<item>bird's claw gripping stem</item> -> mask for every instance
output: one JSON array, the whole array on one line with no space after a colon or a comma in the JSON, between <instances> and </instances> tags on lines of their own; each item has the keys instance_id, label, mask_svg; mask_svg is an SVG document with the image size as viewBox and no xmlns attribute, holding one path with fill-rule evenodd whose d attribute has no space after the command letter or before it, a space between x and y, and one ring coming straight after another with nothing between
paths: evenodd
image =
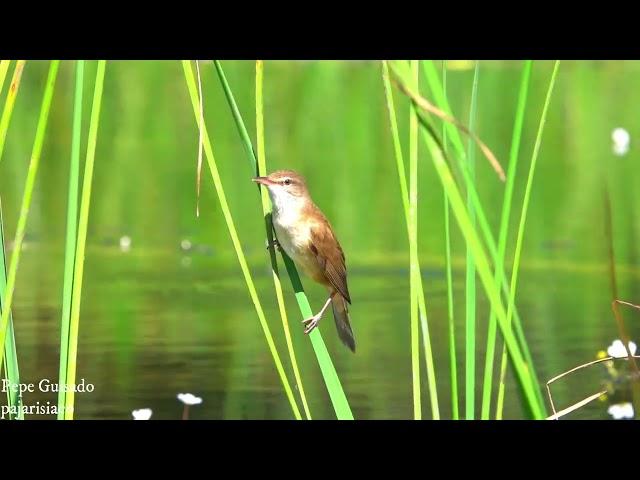
<instances>
[{"instance_id":1,"label":"bird's claw gripping stem","mask_svg":"<svg viewBox=\"0 0 640 480\"><path fill-rule=\"evenodd\" d=\"M302 321L303 324L305 324L305 328L304 332L305 334L309 334L314 328L316 328L321 318L321 315L316 315Z\"/></svg>"}]
</instances>

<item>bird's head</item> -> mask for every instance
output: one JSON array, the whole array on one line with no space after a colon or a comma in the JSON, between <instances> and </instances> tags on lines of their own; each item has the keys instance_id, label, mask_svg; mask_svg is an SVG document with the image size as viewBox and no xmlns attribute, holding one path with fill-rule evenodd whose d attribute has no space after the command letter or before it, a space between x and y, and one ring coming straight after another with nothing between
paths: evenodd
<instances>
[{"instance_id":1,"label":"bird's head","mask_svg":"<svg viewBox=\"0 0 640 480\"><path fill-rule=\"evenodd\" d=\"M265 186L268 190L273 203L278 205L282 205L300 202L306 200L309 194L304 177L292 170L278 170L266 176L253 178L252 180Z\"/></svg>"}]
</instances>

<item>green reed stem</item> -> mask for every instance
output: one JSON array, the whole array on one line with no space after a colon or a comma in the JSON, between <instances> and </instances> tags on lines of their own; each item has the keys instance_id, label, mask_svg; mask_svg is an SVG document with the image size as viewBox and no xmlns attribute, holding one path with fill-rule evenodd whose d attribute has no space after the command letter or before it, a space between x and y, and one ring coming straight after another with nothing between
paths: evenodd
<instances>
[{"instance_id":1,"label":"green reed stem","mask_svg":"<svg viewBox=\"0 0 640 480\"><path fill-rule=\"evenodd\" d=\"M504 264L511 206L513 199L513 195L519 152L524 121L524 116L528 94L533 62L529 59L523 65L512 137L505 191L503 199L498 245L498 256L496 260L494 278L497 283L499 282L500 272L504 270ZM481 419L485 420L489 419L490 411L496 339L497 335L497 326L495 313L492 309L490 315L488 329L482 398Z\"/></svg>"},{"instance_id":2,"label":"green reed stem","mask_svg":"<svg viewBox=\"0 0 640 480\"><path fill-rule=\"evenodd\" d=\"M511 279L511 287L507 313L507 327L510 328L516 292L524 234L526 220L535 171L548 109L559 67L560 61L556 59L554 66L548 88L535 141L523 202L517 236ZM496 411L496 419L501 419L503 412L505 389L506 359L506 353L503 347L497 404Z\"/></svg>"},{"instance_id":3,"label":"green reed stem","mask_svg":"<svg viewBox=\"0 0 640 480\"><path fill-rule=\"evenodd\" d=\"M19 371L12 314L10 311L4 350L5 376L12 386L19 384ZM8 128L21 76L22 67L17 65L14 73L14 77L8 92L0 124L0 138L4 140ZM2 219L2 207L0 203L0 313L2 309L2 299L5 295L6 291L7 276L4 239L4 231ZM19 394L7 389L7 403L10 419L23 419L24 415L21 409L22 400ZM3 60L0 64L0 94L11 61ZM2 157L4 142L0 146L0 160ZM17 411L17 415L13 414Z\"/></svg>"},{"instance_id":4,"label":"green reed stem","mask_svg":"<svg viewBox=\"0 0 640 480\"><path fill-rule=\"evenodd\" d=\"M74 387L76 383L78 342L81 299L83 280L86 243L92 188L92 182L98 131L106 65L106 60L98 60L88 135L88 140L78 225L78 229L74 263L73 285L71 297L71 305L66 380L68 386ZM72 388L66 395L65 399L64 420L70 420L74 419L75 399L75 393Z\"/></svg>"},{"instance_id":5,"label":"green reed stem","mask_svg":"<svg viewBox=\"0 0 640 480\"><path fill-rule=\"evenodd\" d=\"M182 64L197 126L203 132L204 150L225 221L248 289L249 294L256 310L262 329L279 376L285 390L286 395L296 419L302 419L298 406L295 401L290 384L286 376L285 371L278 353L252 278L235 226L226 197L213 152L212 147L206 127L206 122L201 125L199 110L199 101L193 68L186 59Z\"/></svg>"},{"instance_id":6,"label":"green reed stem","mask_svg":"<svg viewBox=\"0 0 640 480\"><path fill-rule=\"evenodd\" d=\"M12 386L20 384L19 377L19 372L15 339L15 335L13 325L12 315L10 312L9 320L4 349L5 367L5 376ZM7 281L6 274L6 264L4 242L4 232L2 214L2 206L0 200L0 298L4 298L6 290L6 285ZM21 410L22 400L18 393L8 389L7 392L7 405L9 408L9 419L23 419L24 415ZM0 300L0 313L2 310L2 300ZM13 412L18 412L16 416Z\"/></svg>"},{"instance_id":7,"label":"green reed stem","mask_svg":"<svg viewBox=\"0 0 640 480\"><path fill-rule=\"evenodd\" d=\"M497 265L498 252L496 242L490 227L483 207L475 187L470 180L466 159L466 154L464 150L460 132L457 127L448 122L444 122L444 126L447 131L456 152L455 156L458 168L462 174L466 185L475 207L476 216L493 265ZM519 315L515 305L513 314L516 337L535 382L535 389L538 406L541 411L546 412L545 403L527 342L524 333ZM437 106L449 114L453 115L445 94L436 69L432 61L424 61L423 65L425 73L431 92L434 96ZM509 285L503 268L499 273L501 290L507 302L509 297Z\"/></svg>"},{"instance_id":8,"label":"green reed stem","mask_svg":"<svg viewBox=\"0 0 640 480\"><path fill-rule=\"evenodd\" d=\"M409 208L409 199L405 166L400 141L396 117L394 102L390 82L387 61L382 61L383 75L383 81L392 135L403 206L408 235L410 235L409 226L410 219ZM423 342L431 406L433 419L440 419L434 362L429 331L425 297L421 274L417 276L418 306ZM418 260L418 271L421 271Z\"/></svg>"},{"instance_id":9,"label":"green reed stem","mask_svg":"<svg viewBox=\"0 0 640 480\"><path fill-rule=\"evenodd\" d=\"M524 397L534 418L544 418L543 409L539 404L536 392L538 385L532 376L532 369L525 362L519 343L507 323L507 317L500 293L499 285L494 282L491 274L489 260L484 250L477 232L472 226L460 192L453 178L451 171L438 142L434 136L433 129L425 119L419 115L422 133L442 184L447 191L451 206L459 226L467 244L471 247L474 257L477 271L492 307L496 310L501 331L506 343L507 347L519 384L523 391ZM414 96L420 96L415 91L411 92L412 81L408 69L394 68L394 72L399 79L403 91L410 92Z\"/></svg>"},{"instance_id":10,"label":"green reed stem","mask_svg":"<svg viewBox=\"0 0 640 480\"><path fill-rule=\"evenodd\" d=\"M475 419L475 362L476 322L476 270L473 255L467 244L466 260L465 329L465 414L467 420ZM475 127L477 108L477 98L479 67L479 62L476 62L472 87L469 123L468 127L470 132L475 133ZM467 155L469 175L471 186L467 185L467 191L475 187L475 142L469 138ZM467 207L472 228L476 230L476 224L474 203L467 194Z\"/></svg>"},{"instance_id":11,"label":"green reed stem","mask_svg":"<svg viewBox=\"0 0 640 480\"><path fill-rule=\"evenodd\" d=\"M3 110L2 116L0 118L0 155L2 154L4 147L7 132L13 109L19 88L24 67L26 61L20 59L16 64Z\"/></svg>"},{"instance_id":12,"label":"green reed stem","mask_svg":"<svg viewBox=\"0 0 640 480\"><path fill-rule=\"evenodd\" d=\"M457 360L455 334L454 312L453 291L451 249L450 223L449 216L449 202L446 191L443 189L444 218L445 236L445 256L447 287L447 304L449 355L451 392L452 416L454 420L459 420L458 378L457 373ZM442 65L442 74L443 90L446 96L446 87L447 83L446 70L446 59ZM448 151L446 129L443 124L442 135L442 139L444 154L446 155Z\"/></svg>"},{"instance_id":13,"label":"green reed stem","mask_svg":"<svg viewBox=\"0 0 640 480\"><path fill-rule=\"evenodd\" d=\"M272 210L271 203L266 188L261 188L261 200L267 235L275 291L290 359L307 420L312 418L310 412L296 358L290 331L278 268L277 259L273 243ZM263 87L264 65L262 61L256 61L256 114L258 175L267 175L265 152L263 101Z\"/></svg>"},{"instance_id":14,"label":"green reed stem","mask_svg":"<svg viewBox=\"0 0 640 480\"><path fill-rule=\"evenodd\" d=\"M84 61L79 59L76 63L76 70L71 149L67 213L67 223L65 247L65 257L63 289L60 350L59 384L67 385L68 354L71 310L73 287L76 245L76 238L78 230L78 193L79 185L82 102L84 78ZM58 419L63 421L66 401L66 392L61 388L58 394Z\"/></svg>"},{"instance_id":15,"label":"green reed stem","mask_svg":"<svg viewBox=\"0 0 640 480\"><path fill-rule=\"evenodd\" d=\"M0 96L2 93L2 91L8 68L10 64L10 60L0 60Z\"/></svg>"},{"instance_id":16,"label":"green reed stem","mask_svg":"<svg viewBox=\"0 0 640 480\"><path fill-rule=\"evenodd\" d=\"M37 173L51 104L54 91L56 78L60 61L56 60L51 62L48 75L39 117L22 201L14 243L14 248L8 272L6 287L2 303L2 312L0 320L0 345L5 345L7 334L17 273L26 227L27 220ZM0 371L2 364L4 356L0 356ZM0 131L8 125L8 119L6 125L0 126ZM0 144L0 152L4 145Z\"/></svg>"},{"instance_id":17,"label":"green reed stem","mask_svg":"<svg viewBox=\"0 0 640 480\"><path fill-rule=\"evenodd\" d=\"M353 419L353 415L335 368L324 343L319 328L315 328L309 335L317 359L336 414L337 418L343 420ZM257 175L261 171L247 130L240 114L232 92L229 86L220 62L215 59L214 64L238 130L243 141L249 162ZM303 318L310 318L313 314L305 293L297 270L293 262L284 251L280 251L295 293L296 299ZM267 238L273 238L273 230L267 231Z\"/></svg>"},{"instance_id":18,"label":"green reed stem","mask_svg":"<svg viewBox=\"0 0 640 480\"><path fill-rule=\"evenodd\" d=\"M411 107L409 121L409 240L410 262L410 317L411 351L414 419L418 420L422 419L419 356L419 331L417 278L420 274L417 263L418 256L417 252L418 192L417 178L418 172L418 123L416 111ZM418 81L419 63L416 59L410 62L412 75L411 79L415 88L418 88Z\"/></svg>"}]
</instances>

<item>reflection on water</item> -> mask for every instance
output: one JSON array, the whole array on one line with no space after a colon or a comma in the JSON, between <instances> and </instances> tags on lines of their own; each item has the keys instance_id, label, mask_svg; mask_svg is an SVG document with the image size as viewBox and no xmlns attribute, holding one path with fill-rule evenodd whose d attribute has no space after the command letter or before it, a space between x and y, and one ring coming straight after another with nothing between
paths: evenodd
<instances>
[{"instance_id":1,"label":"reflection on water","mask_svg":"<svg viewBox=\"0 0 640 480\"><path fill-rule=\"evenodd\" d=\"M77 418L130 418L133 409L151 408L156 419L181 418L183 406L175 395L187 391L203 398L203 404L191 407L189 418L292 418L291 414L233 252L210 178L203 175L200 219L195 218L195 170L198 138L178 62L111 62L107 66L104 101L97 151L81 312L78 378L95 385L94 393L77 394ZM391 139L388 132L379 64L334 62L306 63L266 62L265 109L268 163L275 168L295 168L307 176L313 197L331 220L346 253L358 354L353 355L339 343L331 320L319 324L357 418L408 418L412 417L409 330L408 251ZM620 297L640 303L639 224L634 206L640 201L636 149L639 68L637 63L563 63L552 100L528 216L517 302L541 382L594 357L618 336L611 309L606 246L603 230L602 185L608 180L612 197L614 238ZM57 379L73 75L72 64L63 61L28 227L28 237L17 279L14 316L22 382ZM261 207L241 145L213 71L204 67L205 112L230 207L281 356L287 358L266 252ZM442 416L451 416L447 336L442 190L426 153L420 163L420 249ZM9 253L15 227L47 64L28 62L0 169L0 188ZM479 134L506 165L520 68L492 63L479 70ZM533 141L550 71L548 62L536 64L526 119L511 228L515 231ZM292 333L313 418L334 418L312 348L299 327ZM554 400L559 410L596 392L608 378L605 367L595 366L554 384ZM464 396L464 242L454 226L454 295L461 402ZM253 63L223 62L243 115L253 132ZM499 219L503 188L488 165L478 163L478 189L495 232ZM461 118L467 117L472 71L452 70L448 76L452 106ZM624 389L605 402L595 401L568 418L607 418L609 403L630 400ZM488 309L483 294L479 292L477 380L481 382ZM620 126L631 132L630 150L621 158L611 151L611 131ZM505 418L523 417L513 378L509 373ZM287 279L283 281L291 324L298 327L299 314ZM638 312L623 312L632 338L639 340ZM25 404L56 402L55 394L26 393ZM312 307L323 302L324 290L306 281ZM430 412L424 368L424 417ZM406 138L406 115L399 115L401 134ZM513 234L505 257L509 265L513 254ZM397 95L399 112L407 111L407 104ZM93 63L88 64L87 83L92 77Z\"/></svg>"}]
</instances>

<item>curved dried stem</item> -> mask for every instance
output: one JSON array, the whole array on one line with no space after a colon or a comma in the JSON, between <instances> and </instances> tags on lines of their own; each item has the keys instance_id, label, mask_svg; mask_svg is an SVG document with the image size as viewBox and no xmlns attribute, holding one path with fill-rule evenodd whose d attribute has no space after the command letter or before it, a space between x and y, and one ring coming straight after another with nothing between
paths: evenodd
<instances>
[{"instance_id":1,"label":"curved dried stem","mask_svg":"<svg viewBox=\"0 0 640 480\"><path fill-rule=\"evenodd\" d=\"M546 388L553 413L554 414L547 419L556 419L568 413L593 400L593 396L578 403L559 412L557 412L553 400L550 387L551 384L564 377L579 370L590 367L590 366L608 361L618 360L632 358L640 358L640 355L628 355L628 357L612 357L610 356L585 363L575 367L556 376L551 379L546 383ZM606 390L596 395L594 395L596 398L606 392Z\"/></svg>"}]
</instances>

